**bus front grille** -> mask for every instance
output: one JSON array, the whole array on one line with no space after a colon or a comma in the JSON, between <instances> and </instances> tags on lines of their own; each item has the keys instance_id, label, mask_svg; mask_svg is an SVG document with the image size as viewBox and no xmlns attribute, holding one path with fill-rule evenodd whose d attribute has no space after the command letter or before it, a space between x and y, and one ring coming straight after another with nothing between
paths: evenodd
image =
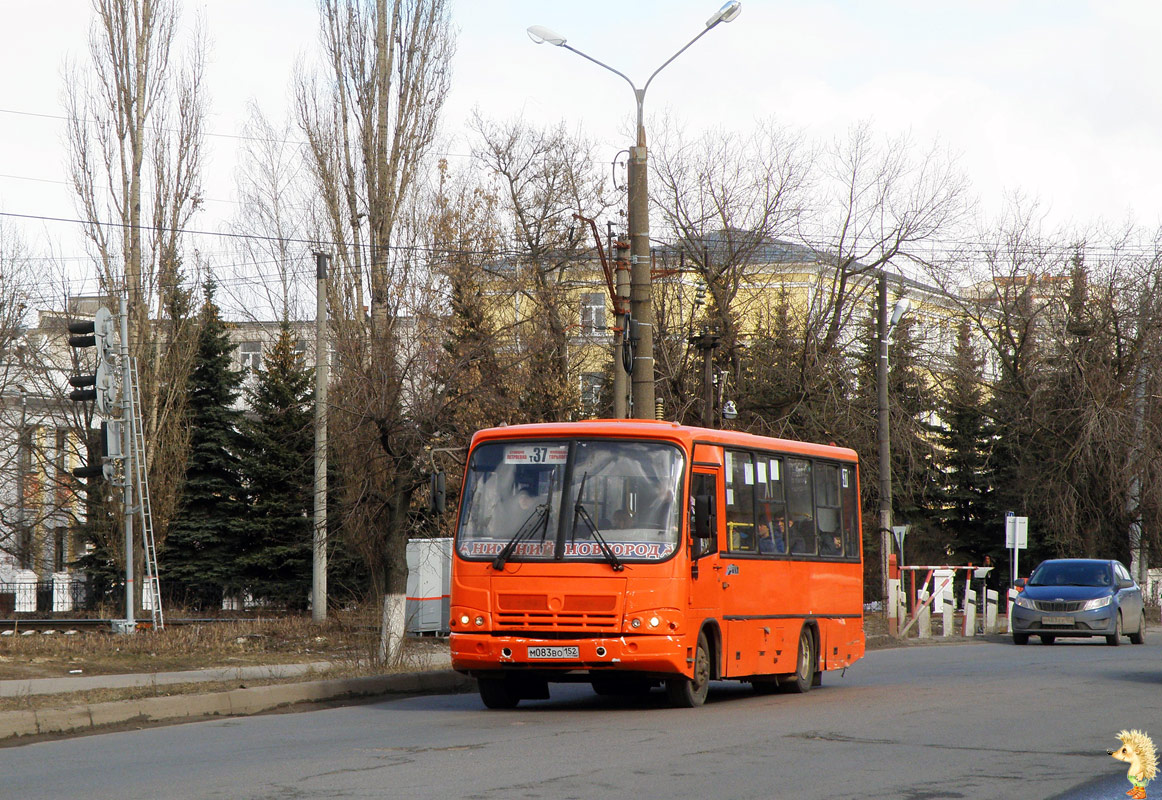
<instances>
[{"instance_id":1,"label":"bus front grille","mask_svg":"<svg viewBox=\"0 0 1162 800\"><path fill-rule=\"evenodd\" d=\"M545 594L502 594L497 595L495 621L498 628L514 630L618 630L620 618L618 595L570 595L552 596Z\"/></svg>"}]
</instances>

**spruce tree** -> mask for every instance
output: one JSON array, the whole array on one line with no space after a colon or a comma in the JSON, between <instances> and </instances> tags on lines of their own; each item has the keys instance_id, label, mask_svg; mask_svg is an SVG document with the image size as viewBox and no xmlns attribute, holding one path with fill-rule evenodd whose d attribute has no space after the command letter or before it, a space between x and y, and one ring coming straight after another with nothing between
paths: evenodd
<instances>
[{"instance_id":1,"label":"spruce tree","mask_svg":"<svg viewBox=\"0 0 1162 800\"><path fill-rule=\"evenodd\" d=\"M933 433L941 449L942 478L938 483L937 495L942 523L949 534L951 545L972 563L982 564L987 556L997 565L1004 558L1004 542L997 533L998 523L988 505L989 487L987 471L987 455L991 443L983 389L983 360L972 344L968 322L962 322L957 331L957 340L948 381L942 390L939 409L941 424L934 426Z\"/></svg>"},{"instance_id":2,"label":"spruce tree","mask_svg":"<svg viewBox=\"0 0 1162 800\"><path fill-rule=\"evenodd\" d=\"M297 351L289 322L282 321L279 336L256 376L256 383L246 391L252 415L243 423L241 466L250 502L246 548L239 562L247 591L256 599L287 608L305 609L311 588L313 552L313 417L312 374Z\"/></svg>"},{"instance_id":3,"label":"spruce tree","mask_svg":"<svg viewBox=\"0 0 1162 800\"><path fill-rule=\"evenodd\" d=\"M233 347L213 297L214 283L206 282L195 361L187 383L190 433L190 448L180 500L159 558L161 583L169 603L202 608L219 607L225 592L239 592L243 587L237 562L245 553L246 506L241 483L238 428L241 414L233 405L238 395L240 372L231 367Z\"/></svg>"}]
</instances>

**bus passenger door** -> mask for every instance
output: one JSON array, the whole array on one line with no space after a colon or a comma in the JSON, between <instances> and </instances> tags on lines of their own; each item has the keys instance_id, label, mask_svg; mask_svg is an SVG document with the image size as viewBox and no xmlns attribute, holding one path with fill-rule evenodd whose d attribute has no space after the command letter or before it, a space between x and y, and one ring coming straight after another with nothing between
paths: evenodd
<instances>
[{"instance_id":1,"label":"bus passenger door","mask_svg":"<svg viewBox=\"0 0 1162 800\"><path fill-rule=\"evenodd\" d=\"M688 542L691 574L689 596L689 618L692 626L707 618L719 619L723 592L723 576L718 554L723 502L722 484L718 471L696 471L692 474L690 511L688 516L690 537ZM695 537L693 499L700 496L712 497L710 523L711 538L706 539Z\"/></svg>"}]
</instances>

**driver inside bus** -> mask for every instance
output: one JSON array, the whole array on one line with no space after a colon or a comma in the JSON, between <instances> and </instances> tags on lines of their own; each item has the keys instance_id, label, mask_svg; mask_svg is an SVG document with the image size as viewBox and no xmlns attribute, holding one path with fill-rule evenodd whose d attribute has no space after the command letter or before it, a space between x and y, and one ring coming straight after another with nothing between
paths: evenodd
<instances>
[{"instance_id":1,"label":"driver inside bus","mask_svg":"<svg viewBox=\"0 0 1162 800\"><path fill-rule=\"evenodd\" d=\"M631 514L626 508L621 508L614 512L612 518L612 527L616 529L624 529L632 527L633 523L633 519Z\"/></svg>"}]
</instances>

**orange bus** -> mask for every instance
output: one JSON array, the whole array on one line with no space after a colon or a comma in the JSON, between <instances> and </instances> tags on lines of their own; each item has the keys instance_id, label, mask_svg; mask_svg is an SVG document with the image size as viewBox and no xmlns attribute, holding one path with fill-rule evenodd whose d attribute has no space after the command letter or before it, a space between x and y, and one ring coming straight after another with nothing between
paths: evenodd
<instances>
[{"instance_id":1,"label":"orange bus","mask_svg":"<svg viewBox=\"0 0 1162 800\"><path fill-rule=\"evenodd\" d=\"M454 669L475 677L485 706L511 709L522 699L546 699L550 682L589 682L599 694L642 694L662 683L673 706L696 707L704 702L710 680L747 680L760 692L783 688L803 693L819 683L821 671L844 668L864 655L863 579L857 455L849 449L653 421L595 420L585 422L520 425L478 431L469 449L454 546L451 597L451 656Z\"/></svg>"}]
</instances>

